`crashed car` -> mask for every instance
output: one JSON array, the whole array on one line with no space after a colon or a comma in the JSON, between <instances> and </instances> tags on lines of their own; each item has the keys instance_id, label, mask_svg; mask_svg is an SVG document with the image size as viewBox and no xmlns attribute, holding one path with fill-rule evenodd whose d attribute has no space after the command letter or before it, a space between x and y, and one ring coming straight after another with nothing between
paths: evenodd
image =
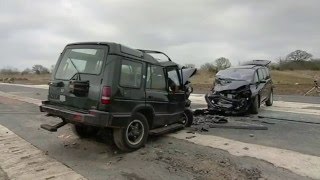
<instances>
[{"instance_id":1,"label":"crashed car","mask_svg":"<svg viewBox=\"0 0 320 180\"><path fill-rule=\"evenodd\" d=\"M171 60L166 54L158 51L144 50L140 50L127 47L120 44L107 42L85 42L79 43L68 44L62 52L53 72L51 81L49 85L48 101L43 101L40 107L40 112L46 112L48 116L60 117L62 121L54 125L42 124L41 128L53 132L68 123L73 124L74 130L77 135L81 137L87 137L95 135L100 130L110 130L113 134L113 139L118 148L124 151L129 151L137 149L143 146L146 142L149 134L159 134L191 125L193 118L191 110L189 109L190 103L188 99L192 89L188 80L197 70L193 68L189 69L182 68ZM162 54L166 57L165 61L161 61L153 57L152 54Z\"/></svg>"},{"instance_id":2,"label":"crashed car","mask_svg":"<svg viewBox=\"0 0 320 180\"><path fill-rule=\"evenodd\" d=\"M267 65L271 62L267 60L254 60L244 64L240 66L234 67L219 71L216 75L216 77L212 91L205 96L206 101L208 105L208 110L213 112L220 113L237 114L250 112L254 114L257 114L261 104L265 103L267 107L273 105L273 84L269 72Z\"/></svg>"}]
</instances>

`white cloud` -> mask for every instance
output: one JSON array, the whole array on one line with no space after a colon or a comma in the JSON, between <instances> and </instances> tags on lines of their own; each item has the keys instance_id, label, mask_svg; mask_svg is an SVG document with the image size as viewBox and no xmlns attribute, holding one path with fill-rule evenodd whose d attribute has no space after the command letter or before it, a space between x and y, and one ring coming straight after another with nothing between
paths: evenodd
<instances>
[{"instance_id":1,"label":"white cloud","mask_svg":"<svg viewBox=\"0 0 320 180\"><path fill-rule=\"evenodd\" d=\"M46 66L54 64L60 52L67 43L83 41L115 41L136 48L152 49L164 51L180 64L193 63L199 65L225 55L234 65L241 61L251 59L275 59L297 49L306 50L319 58L320 37L317 8L320 4L317 0L296 1L286 0L255 1L249 0L238 1L234 0L227 0L223 1L211 0L196 1L192 0L164 0L160 1L144 0L135 1L131 0L110 0L106 1L98 0L94 1L86 0L62 0L58 1L44 0L33 1L3 0L0 6L0 46L2 54L0 61L0 67L11 66L22 68L29 67L33 64L42 64Z\"/></svg>"}]
</instances>

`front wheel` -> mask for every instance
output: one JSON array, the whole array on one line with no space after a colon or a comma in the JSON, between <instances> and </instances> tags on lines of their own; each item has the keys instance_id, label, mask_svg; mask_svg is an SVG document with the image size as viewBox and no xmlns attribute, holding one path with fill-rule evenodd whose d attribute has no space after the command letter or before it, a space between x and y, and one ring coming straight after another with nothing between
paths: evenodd
<instances>
[{"instance_id":1,"label":"front wheel","mask_svg":"<svg viewBox=\"0 0 320 180\"><path fill-rule=\"evenodd\" d=\"M273 91L271 91L269 95L269 97L265 104L267 105L265 106L272 106L273 102Z\"/></svg>"},{"instance_id":2,"label":"front wheel","mask_svg":"<svg viewBox=\"0 0 320 180\"><path fill-rule=\"evenodd\" d=\"M260 104L259 99L258 95L257 97L256 95L253 99L250 109L250 112L253 114L258 114L259 106L259 102Z\"/></svg>"},{"instance_id":3,"label":"front wheel","mask_svg":"<svg viewBox=\"0 0 320 180\"><path fill-rule=\"evenodd\" d=\"M185 127L190 127L192 125L193 121L193 112L189 109L185 109L183 114L182 117L182 122Z\"/></svg>"},{"instance_id":4,"label":"front wheel","mask_svg":"<svg viewBox=\"0 0 320 180\"><path fill-rule=\"evenodd\" d=\"M125 128L118 128L113 130L114 141L116 145L120 150L125 151L132 151L141 148L146 142L148 137L149 129L148 123L146 118L143 114L139 113L135 113L137 114L133 115L132 120L127 124Z\"/></svg>"}]
</instances>

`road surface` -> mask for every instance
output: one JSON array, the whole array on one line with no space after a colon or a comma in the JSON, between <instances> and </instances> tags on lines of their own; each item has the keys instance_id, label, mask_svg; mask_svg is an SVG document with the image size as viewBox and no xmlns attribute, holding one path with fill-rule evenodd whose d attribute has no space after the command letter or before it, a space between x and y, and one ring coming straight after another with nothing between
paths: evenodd
<instances>
[{"instance_id":1,"label":"road surface","mask_svg":"<svg viewBox=\"0 0 320 180\"><path fill-rule=\"evenodd\" d=\"M56 133L51 133L38 128L43 123L55 123L59 119L46 117L38 111L37 103L46 99L47 93L46 86L24 86L0 84L0 124L19 136L52 158L72 169L81 176L90 179L126 179L130 178L141 179L188 179L230 179L236 177L240 179L256 179L260 177L271 179L298 179L309 178L320 179L320 117L319 98L314 98L294 96L277 96L275 106L270 108L263 107L259 115L271 117L262 120L255 117L228 117L232 120L251 123L258 123L268 127L268 130L245 130L209 128L207 132L197 132L193 134L188 133L192 128L163 136L150 138L146 147L132 153L124 154L119 152L103 131L97 137L90 139L80 139L73 134L70 125L63 127ZM193 108L205 107L202 95L192 95ZM0 167L6 171L7 167L0 163ZM294 122L287 120L296 120Z\"/></svg>"}]
</instances>

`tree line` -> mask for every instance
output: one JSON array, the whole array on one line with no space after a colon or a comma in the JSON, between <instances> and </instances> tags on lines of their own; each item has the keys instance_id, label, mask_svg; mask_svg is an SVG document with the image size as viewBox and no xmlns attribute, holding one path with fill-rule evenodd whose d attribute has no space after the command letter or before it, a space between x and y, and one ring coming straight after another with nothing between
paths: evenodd
<instances>
[{"instance_id":1,"label":"tree line","mask_svg":"<svg viewBox=\"0 0 320 180\"><path fill-rule=\"evenodd\" d=\"M54 65L51 66L50 69L42 65L37 64L35 65L34 65L30 68L26 68L22 71L19 71L17 68L7 67L0 69L0 74L10 75L19 74L23 75L30 74L39 74L37 75L44 74L48 74L52 72L54 68Z\"/></svg>"},{"instance_id":2,"label":"tree line","mask_svg":"<svg viewBox=\"0 0 320 180\"><path fill-rule=\"evenodd\" d=\"M320 58L313 58L313 55L303 50L296 50L283 57L281 57L271 62L270 68L276 70L320 70ZM225 57L221 57L216 59L212 62L207 62L200 66L200 70L209 72L214 73L219 72L217 71L222 70L231 67L231 64L229 59ZM189 67L195 67L195 65L193 64L187 64L184 66Z\"/></svg>"}]
</instances>

